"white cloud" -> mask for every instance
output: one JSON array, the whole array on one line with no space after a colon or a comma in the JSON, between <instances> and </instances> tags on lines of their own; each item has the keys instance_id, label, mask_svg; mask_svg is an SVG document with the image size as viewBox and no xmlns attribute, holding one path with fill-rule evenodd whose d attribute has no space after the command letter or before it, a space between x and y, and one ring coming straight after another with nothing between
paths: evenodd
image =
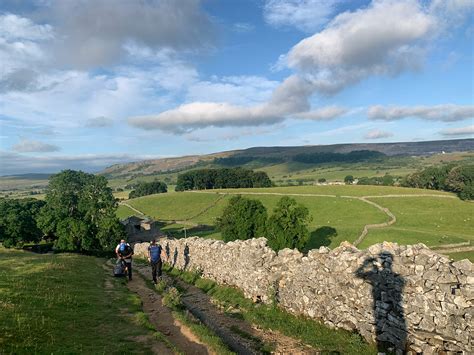
<instances>
[{"instance_id":1,"label":"white cloud","mask_svg":"<svg viewBox=\"0 0 474 355\"><path fill-rule=\"evenodd\" d=\"M379 139L391 137L394 135L392 132L385 131L374 129L376 130L371 130L365 134L364 138L367 139Z\"/></svg>"},{"instance_id":2,"label":"white cloud","mask_svg":"<svg viewBox=\"0 0 474 355\"><path fill-rule=\"evenodd\" d=\"M469 126L458 128L446 129L439 132L442 135L447 137L458 136L473 136L474 134L474 124Z\"/></svg>"},{"instance_id":3,"label":"white cloud","mask_svg":"<svg viewBox=\"0 0 474 355\"><path fill-rule=\"evenodd\" d=\"M292 118L310 120L318 121L321 120L331 120L343 115L347 113L348 109L342 107L334 106L326 107L306 112L295 114L291 116Z\"/></svg>"},{"instance_id":4,"label":"white cloud","mask_svg":"<svg viewBox=\"0 0 474 355\"><path fill-rule=\"evenodd\" d=\"M128 122L133 126L144 129L158 129L178 134L187 133L197 129L206 127L245 126L255 126L267 124L274 124L282 121L290 116L296 118L295 114L306 112L311 108L308 99L313 90L311 84L299 76L290 76L274 90L270 98L265 102L251 106L235 105L224 102L194 102L181 105L176 108L153 115L136 116L129 118ZM340 108L331 107L316 110L300 118L305 119L327 119L334 118L346 112Z\"/></svg>"},{"instance_id":5,"label":"white cloud","mask_svg":"<svg viewBox=\"0 0 474 355\"><path fill-rule=\"evenodd\" d=\"M368 119L392 121L410 117L433 121L443 121L447 122L463 120L474 117L474 106L466 105L466 106L450 104L443 104L445 105L425 106L415 106L411 107L401 106L373 106L368 109Z\"/></svg>"},{"instance_id":6,"label":"white cloud","mask_svg":"<svg viewBox=\"0 0 474 355\"><path fill-rule=\"evenodd\" d=\"M267 23L275 27L290 26L295 27L302 31L308 32L312 32L318 29L331 18L330 17L334 12L339 0L266 0L264 7L264 18Z\"/></svg>"},{"instance_id":7,"label":"white cloud","mask_svg":"<svg viewBox=\"0 0 474 355\"><path fill-rule=\"evenodd\" d=\"M288 66L311 78L316 90L325 93L334 93L371 75L393 75L401 71L418 68L424 56L423 41L430 37L436 28L436 19L424 11L421 5L415 0L381 0L374 2L366 8L340 14L329 23L324 30L301 41L291 49L286 58Z\"/></svg>"},{"instance_id":8,"label":"white cloud","mask_svg":"<svg viewBox=\"0 0 474 355\"><path fill-rule=\"evenodd\" d=\"M20 142L12 147L12 150L23 153L28 152L53 152L61 150L58 146L46 143L40 141L24 139L21 139Z\"/></svg>"}]
</instances>

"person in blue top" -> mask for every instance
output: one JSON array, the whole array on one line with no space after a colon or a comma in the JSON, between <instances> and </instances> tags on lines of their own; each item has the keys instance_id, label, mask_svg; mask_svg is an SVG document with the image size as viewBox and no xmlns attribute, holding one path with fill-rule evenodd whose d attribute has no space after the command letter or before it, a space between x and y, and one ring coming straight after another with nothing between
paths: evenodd
<instances>
[{"instance_id":1,"label":"person in blue top","mask_svg":"<svg viewBox=\"0 0 474 355\"><path fill-rule=\"evenodd\" d=\"M162 262L161 257L162 249L161 245L156 243L156 241L154 238L148 248L148 261L150 262L152 269L152 273L153 283L156 284L157 282L157 273L159 278L162 276Z\"/></svg>"}]
</instances>

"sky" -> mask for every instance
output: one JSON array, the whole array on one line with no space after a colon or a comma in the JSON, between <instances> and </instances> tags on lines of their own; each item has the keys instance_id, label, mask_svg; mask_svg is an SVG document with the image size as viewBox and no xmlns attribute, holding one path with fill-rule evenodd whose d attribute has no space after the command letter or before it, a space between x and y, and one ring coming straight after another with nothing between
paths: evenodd
<instances>
[{"instance_id":1,"label":"sky","mask_svg":"<svg viewBox=\"0 0 474 355\"><path fill-rule=\"evenodd\" d=\"M1 0L0 5L0 175L39 172L56 172L66 168L96 171L115 163L154 158L200 154L259 146L278 146L413 141L470 138L474 137L474 0L95 0Z\"/></svg>"}]
</instances>

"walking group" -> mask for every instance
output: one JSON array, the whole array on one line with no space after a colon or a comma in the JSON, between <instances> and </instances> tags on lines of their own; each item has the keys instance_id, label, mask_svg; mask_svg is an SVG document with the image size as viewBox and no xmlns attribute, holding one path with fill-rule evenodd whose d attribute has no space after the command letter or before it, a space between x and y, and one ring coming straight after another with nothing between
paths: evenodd
<instances>
[{"instance_id":1,"label":"walking group","mask_svg":"<svg viewBox=\"0 0 474 355\"><path fill-rule=\"evenodd\" d=\"M128 279L132 281L132 257L134 253L132 248L130 244L126 242L126 240L122 239L115 249L115 252L117 256L117 263L114 269L114 276L124 276L128 274ZM154 284L158 283L158 278L161 278L162 274L162 255L163 251L161 246L154 238L150 244L147 251L148 262L150 263L152 271L152 279Z\"/></svg>"}]
</instances>

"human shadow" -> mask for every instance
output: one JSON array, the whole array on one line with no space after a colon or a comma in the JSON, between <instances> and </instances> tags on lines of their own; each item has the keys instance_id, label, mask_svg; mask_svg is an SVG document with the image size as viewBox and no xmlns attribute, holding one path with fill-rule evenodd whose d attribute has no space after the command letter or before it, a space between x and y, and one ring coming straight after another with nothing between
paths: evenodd
<instances>
[{"instance_id":1,"label":"human shadow","mask_svg":"<svg viewBox=\"0 0 474 355\"><path fill-rule=\"evenodd\" d=\"M169 262L170 258L170 250L169 243L166 243L165 250L166 255L167 259L167 262Z\"/></svg>"},{"instance_id":2,"label":"human shadow","mask_svg":"<svg viewBox=\"0 0 474 355\"><path fill-rule=\"evenodd\" d=\"M377 258L367 258L361 266L356 270L355 275L367 281L372 287L373 309L373 313L376 330L376 339L379 352L384 352L387 348L395 346L396 349L405 351L407 336L407 330L403 307L403 289L406 283L403 277L392 270L393 260L393 255L388 252L381 252ZM383 266L380 269L378 265Z\"/></svg>"},{"instance_id":3,"label":"human shadow","mask_svg":"<svg viewBox=\"0 0 474 355\"><path fill-rule=\"evenodd\" d=\"M178 256L178 250L176 246L174 251L173 258L172 268L174 268L176 264Z\"/></svg>"},{"instance_id":4,"label":"human shadow","mask_svg":"<svg viewBox=\"0 0 474 355\"><path fill-rule=\"evenodd\" d=\"M183 253L184 257L184 269L182 270L186 270L188 265L189 265L190 260L189 255L189 247L186 243Z\"/></svg>"},{"instance_id":5,"label":"human shadow","mask_svg":"<svg viewBox=\"0 0 474 355\"><path fill-rule=\"evenodd\" d=\"M328 226L323 226L311 232L309 239L304 248L305 253L306 252L313 249L317 249L322 246L327 246L331 244L332 238L336 237L338 234L336 229L332 227Z\"/></svg>"}]
</instances>

